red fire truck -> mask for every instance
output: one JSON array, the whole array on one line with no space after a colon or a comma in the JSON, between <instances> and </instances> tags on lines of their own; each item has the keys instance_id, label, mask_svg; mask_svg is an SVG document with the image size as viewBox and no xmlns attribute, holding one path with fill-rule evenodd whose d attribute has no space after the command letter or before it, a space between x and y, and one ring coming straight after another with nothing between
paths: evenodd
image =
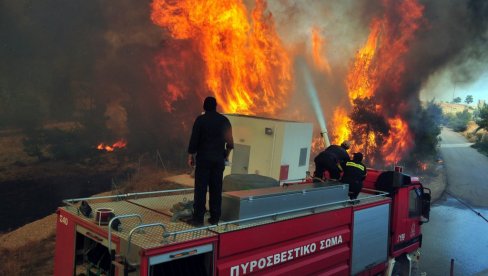
<instances>
[{"instance_id":1,"label":"red fire truck","mask_svg":"<svg viewBox=\"0 0 488 276\"><path fill-rule=\"evenodd\" d=\"M333 181L313 182L305 177L310 151L313 124L232 114L226 116L232 121L235 146L232 156L232 165L225 170L222 217L217 225L207 225L196 228L180 220L181 216L190 215L193 188L65 200L66 206L58 209L57 236L55 258L55 275L230 275L234 276L249 275L408 275L415 270L422 239L421 224L429 220L430 191L422 186L418 178L408 176L399 170L389 171L369 170L358 202L349 200L348 184ZM304 179L289 180L303 175Z\"/></svg>"},{"instance_id":2,"label":"red fire truck","mask_svg":"<svg viewBox=\"0 0 488 276\"><path fill-rule=\"evenodd\" d=\"M330 181L315 183L305 181L281 183L278 187L226 191L223 195L223 209L222 220L216 225L206 225L196 228L178 219L174 206L183 205L193 198L193 188L66 200L66 206L58 209L57 234L55 257L55 275L243 275L409 275L414 272L422 241L421 224L429 220L430 191L421 184L418 178L409 176L399 171L386 171L370 170L357 202L348 199L348 184Z\"/></svg>"}]
</instances>

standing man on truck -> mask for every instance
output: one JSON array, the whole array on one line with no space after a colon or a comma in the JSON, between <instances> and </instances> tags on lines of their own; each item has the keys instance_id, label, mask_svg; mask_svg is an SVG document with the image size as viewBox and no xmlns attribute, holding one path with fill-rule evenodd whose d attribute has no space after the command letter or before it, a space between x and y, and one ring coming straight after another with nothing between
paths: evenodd
<instances>
[{"instance_id":1,"label":"standing man on truck","mask_svg":"<svg viewBox=\"0 0 488 276\"><path fill-rule=\"evenodd\" d=\"M355 200L360 192L363 186L363 181L365 178L367 173L365 165L362 163L363 157L363 153L354 153L352 161L348 161L342 165L344 172L341 181L343 183L349 184L349 196L351 200Z\"/></svg>"},{"instance_id":2,"label":"standing man on truck","mask_svg":"<svg viewBox=\"0 0 488 276\"><path fill-rule=\"evenodd\" d=\"M349 154L347 152L351 145L349 141L344 141L340 146L336 145L331 145L318 155L314 158L315 167L314 178L319 179L324 179L324 172L328 170L331 180L339 180L341 171L340 166L341 163L344 163L350 160Z\"/></svg>"},{"instance_id":3,"label":"standing man on truck","mask_svg":"<svg viewBox=\"0 0 488 276\"><path fill-rule=\"evenodd\" d=\"M194 202L193 218L187 223L197 227L203 225L204 221L207 186L209 190L209 201L210 217L207 221L211 224L217 224L220 218L221 213L223 172L230 153L234 146L233 143L232 128L229 120L224 116L216 111L217 103L215 97L207 97L204 101L203 108L205 112L196 118L193 126L188 148L188 164L191 166L196 166L195 173Z\"/></svg>"}]
</instances>

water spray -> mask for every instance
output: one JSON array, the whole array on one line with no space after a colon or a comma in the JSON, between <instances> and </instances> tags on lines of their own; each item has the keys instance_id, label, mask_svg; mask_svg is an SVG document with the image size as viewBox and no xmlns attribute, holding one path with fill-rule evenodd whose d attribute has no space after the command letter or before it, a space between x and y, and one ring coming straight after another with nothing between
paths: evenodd
<instances>
[{"instance_id":1,"label":"water spray","mask_svg":"<svg viewBox=\"0 0 488 276\"><path fill-rule=\"evenodd\" d=\"M310 101L315 113L321 132L320 134L324 141L324 146L327 147L330 145L330 141L328 135L325 119L320 103L315 86L311 77L311 75L305 62L301 61L299 64L302 70L303 75L305 82L307 92L309 96Z\"/></svg>"}]
</instances>

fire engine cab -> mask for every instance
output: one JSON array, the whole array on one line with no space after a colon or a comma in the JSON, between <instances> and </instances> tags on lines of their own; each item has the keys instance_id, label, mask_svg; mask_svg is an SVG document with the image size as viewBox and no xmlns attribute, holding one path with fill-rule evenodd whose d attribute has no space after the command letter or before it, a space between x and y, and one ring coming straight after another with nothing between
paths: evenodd
<instances>
[{"instance_id":1,"label":"fire engine cab","mask_svg":"<svg viewBox=\"0 0 488 276\"><path fill-rule=\"evenodd\" d=\"M409 275L414 272L422 241L421 224L429 220L430 191L421 184L418 178L406 175L401 170L383 171L370 169L357 202L348 199L348 184L334 181L312 182L307 179L269 181L269 177L255 174L229 174L224 182L222 217L217 225L206 224L196 228L179 219L185 205L191 206L193 188L64 200L67 205L58 209L54 275L287 275Z\"/></svg>"}]
</instances>

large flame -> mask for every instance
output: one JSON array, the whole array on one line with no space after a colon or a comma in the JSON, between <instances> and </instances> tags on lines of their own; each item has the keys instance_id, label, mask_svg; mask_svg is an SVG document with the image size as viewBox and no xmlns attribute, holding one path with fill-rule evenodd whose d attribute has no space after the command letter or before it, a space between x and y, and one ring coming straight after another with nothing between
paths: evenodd
<instances>
[{"instance_id":1,"label":"large flame","mask_svg":"<svg viewBox=\"0 0 488 276\"><path fill-rule=\"evenodd\" d=\"M371 32L364 46L358 51L353 65L347 76L346 84L348 91L350 103L353 104L354 100L361 98L371 97L376 89L378 84L377 79L377 68L373 62L377 49L378 38L380 31L381 23L378 19L374 19L371 25Z\"/></svg>"},{"instance_id":2,"label":"large flame","mask_svg":"<svg viewBox=\"0 0 488 276\"><path fill-rule=\"evenodd\" d=\"M412 146L412 139L409 130L408 126L404 120L398 117L393 118L387 120L390 126L390 130L389 135L386 140L384 144L381 148L382 154L384 158L386 164L394 164L398 162L401 158L404 152Z\"/></svg>"},{"instance_id":3,"label":"large flame","mask_svg":"<svg viewBox=\"0 0 488 276\"><path fill-rule=\"evenodd\" d=\"M398 93L402 87L402 78L405 68L403 59L408 49L408 44L412 40L417 29L423 12L423 7L415 0L406 0L399 3L395 1L384 0L385 10L399 15L399 17L386 15L382 18L376 18L372 21L368 38L365 44L357 53L353 64L348 74L346 82L350 104L355 108L361 100L378 100L379 89L387 90L391 93ZM383 108L380 104L368 111L373 118L382 118L389 130L385 133L374 131L374 127L370 127L370 122L362 122L363 127L354 124L343 109L339 109L334 113L333 124L335 134L333 138L335 144L347 139L353 140L353 151L361 151L365 153L371 163L375 162L374 158L381 158L384 164L394 164L400 161L413 144L413 138L405 119L401 115L401 106L400 102L397 107ZM353 132L362 131L358 135ZM389 113L385 112L387 108Z\"/></svg>"},{"instance_id":4,"label":"large flame","mask_svg":"<svg viewBox=\"0 0 488 276\"><path fill-rule=\"evenodd\" d=\"M333 116L333 121L332 123L334 127L334 134L332 138L333 143L338 144L342 142L343 141L350 139L351 135L351 128L350 121L351 121L347 114L347 112L344 108L340 107L339 107L335 109Z\"/></svg>"},{"instance_id":5,"label":"large flame","mask_svg":"<svg viewBox=\"0 0 488 276\"><path fill-rule=\"evenodd\" d=\"M325 38L321 36L321 35L318 28L314 27L312 30L312 55L315 67L322 71L323 71L328 74L332 73L331 72L331 68L329 63L323 53L325 45Z\"/></svg>"},{"instance_id":6,"label":"large flame","mask_svg":"<svg viewBox=\"0 0 488 276\"><path fill-rule=\"evenodd\" d=\"M275 30L272 16L267 11L267 6L265 0L257 0L251 14L240 0L153 0L151 18L154 23L168 29L172 37L176 39L188 39L193 40L205 63L205 74L206 88L213 92L224 112L237 112L245 114L265 114L272 115L286 106L288 92L291 85L291 63L287 52L284 48ZM177 85L172 85L169 102L179 97L185 97L180 92ZM208 95L208 91L195 91L202 98Z\"/></svg>"},{"instance_id":7,"label":"large flame","mask_svg":"<svg viewBox=\"0 0 488 276\"><path fill-rule=\"evenodd\" d=\"M286 50L275 29L273 16L268 12L266 0L256 0L252 9L248 9L243 0L153 0L151 18L155 24L164 28L175 41L179 41L186 47L172 56L165 55L158 58L159 70L170 80L164 89L163 101L169 111L173 103L179 99L195 97L201 99L211 93L215 96L224 112L274 116L286 106L292 89L291 64L292 54ZM415 0L396 1L392 0L383 0L385 16L372 19L369 35L364 45L357 53L345 80L350 105L357 116L348 115L346 107L340 107L334 111L332 142L339 143L346 139L353 140L353 150L364 152L370 161L377 159L389 164L398 163L412 145L412 137L403 108L407 105L400 103L396 106L382 106L384 97L399 98L396 94L400 94L404 85L402 78L405 72L404 59L422 17L423 7ZM318 28L311 28L311 59L316 70L331 75L331 68L325 56L326 40L321 35ZM196 82L202 82L199 87L193 87L177 76L183 74L195 74ZM381 127L373 126L371 122L363 118L369 116L378 122ZM191 68L196 55L201 59L198 67ZM365 116L361 117L361 103L365 104ZM314 144L319 145L318 139Z\"/></svg>"}]
</instances>

